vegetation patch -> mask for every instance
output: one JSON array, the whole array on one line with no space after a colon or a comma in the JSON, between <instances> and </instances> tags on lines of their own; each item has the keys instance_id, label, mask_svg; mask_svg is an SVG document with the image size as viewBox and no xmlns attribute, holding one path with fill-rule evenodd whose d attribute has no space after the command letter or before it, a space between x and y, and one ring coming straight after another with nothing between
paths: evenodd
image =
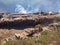
<instances>
[{"instance_id":1,"label":"vegetation patch","mask_svg":"<svg viewBox=\"0 0 60 45\"><path fill-rule=\"evenodd\" d=\"M53 31L43 31L41 32L41 36L37 37L31 37L27 39L22 40L10 41L3 45L50 45L51 44L56 45L60 45L60 27L57 27L57 30Z\"/></svg>"}]
</instances>

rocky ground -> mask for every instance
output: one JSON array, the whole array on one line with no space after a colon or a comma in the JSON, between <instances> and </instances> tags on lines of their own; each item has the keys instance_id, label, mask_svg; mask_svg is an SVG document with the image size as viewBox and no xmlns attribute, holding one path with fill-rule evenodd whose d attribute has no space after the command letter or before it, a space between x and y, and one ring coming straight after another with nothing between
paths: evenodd
<instances>
[{"instance_id":1,"label":"rocky ground","mask_svg":"<svg viewBox=\"0 0 60 45\"><path fill-rule=\"evenodd\" d=\"M38 17L34 16L36 17L33 16L28 18L29 17L20 18L16 18L10 19L12 18L8 19L10 18L1 18L0 21L0 40L2 43L3 44L12 40L12 41L15 40L27 39L31 37L37 37L41 36L41 32L48 30L49 31L53 31L57 29L56 26L58 26L59 28L60 24L60 16L58 15L59 16L53 15L55 16L36 16ZM20 29L21 26L22 27L24 28L22 29ZM18 28L16 27L19 27L19 29ZM34 18L33 19L33 17L34 17ZM29 28L26 28L27 27Z\"/></svg>"}]
</instances>

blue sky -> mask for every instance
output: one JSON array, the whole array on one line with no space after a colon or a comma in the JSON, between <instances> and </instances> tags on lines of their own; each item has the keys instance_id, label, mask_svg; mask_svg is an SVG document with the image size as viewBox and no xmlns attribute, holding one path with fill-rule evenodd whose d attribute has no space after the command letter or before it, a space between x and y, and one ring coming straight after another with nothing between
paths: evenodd
<instances>
[{"instance_id":1,"label":"blue sky","mask_svg":"<svg viewBox=\"0 0 60 45\"><path fill-rule=\"evenodd\" d=\"M13 12L19 13L24 11L28 12L32 12L45 11L59 11L60 13L60 0L0 0L0 12L8 12L15 13ZM20 6L21 6L21 7L20 8ZM17 10L17 8L18 8L18 9Z\"/></svg>"}]
</instances>

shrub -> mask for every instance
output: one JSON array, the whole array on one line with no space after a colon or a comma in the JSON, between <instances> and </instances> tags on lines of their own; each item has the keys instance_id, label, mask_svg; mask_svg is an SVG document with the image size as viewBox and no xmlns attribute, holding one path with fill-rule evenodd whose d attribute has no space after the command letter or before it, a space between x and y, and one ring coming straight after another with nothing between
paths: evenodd
<instances>
[{"instance_id":1,"label":"shrub","mask_svg":"<svg viewBox=\"0 0 60 45\"><path fill-rule=\"evenodd\" d=\"M40 31L44 30L42 29L42 25L40 24L39 24L34 27Z\"/></svg>"}]
</instances>

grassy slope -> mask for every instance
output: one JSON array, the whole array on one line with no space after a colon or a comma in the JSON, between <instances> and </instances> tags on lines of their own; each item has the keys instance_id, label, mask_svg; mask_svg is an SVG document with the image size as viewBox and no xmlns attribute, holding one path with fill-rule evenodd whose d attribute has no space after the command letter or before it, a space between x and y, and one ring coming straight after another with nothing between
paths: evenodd
<instances>
[{"instance_id":1,"label":"grassy slope","mask_svg":"<svg viewBox=\"0 0 60 45\"><path fill-rule=\"evenodd\" d=\"M37 37L33 37L28 39L23 40L11 41L8 42L4 45L41 45L39 44L46 45L51 45L49 44L53 45L51 44L56 45L60 45L60 27L57 27L57 30L53 31L45 31L41 32L41 36Z\"/></svg>"}]
</instances>

